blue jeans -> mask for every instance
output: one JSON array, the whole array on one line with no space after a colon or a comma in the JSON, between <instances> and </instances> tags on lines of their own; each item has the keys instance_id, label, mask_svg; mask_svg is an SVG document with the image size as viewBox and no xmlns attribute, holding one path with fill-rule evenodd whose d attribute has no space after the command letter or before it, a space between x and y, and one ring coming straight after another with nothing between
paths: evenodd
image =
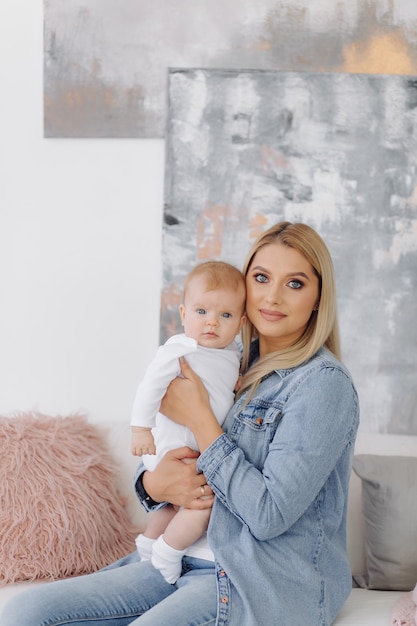
<instances>
[{"instance_id":1,"label":"blue jeans","mask_svg":"<svg viewBox=\"0 0 417 626\"><path fill-rule=\"evenodd\" d=\"M84 576L49 583L15 596L6 606L0 620L1 626L84 626L89 623L95 626L173 626L213 626L216 621L216 577L213 562L189 557L183 558L183 573L175 585L168 584L149 561L140 562L136 552L97 572Z\"/></svg>"}]
</instances>

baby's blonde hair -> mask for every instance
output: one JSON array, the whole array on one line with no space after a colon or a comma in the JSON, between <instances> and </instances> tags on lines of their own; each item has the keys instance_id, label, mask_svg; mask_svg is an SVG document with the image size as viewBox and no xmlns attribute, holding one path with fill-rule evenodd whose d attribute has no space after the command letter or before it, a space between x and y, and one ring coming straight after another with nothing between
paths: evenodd
<instances>
[{"instance_id":1,"label":"baby's blonde hair","mask_svg":"<svg viewBox=\"0 0 417 626\"><path fill-rule=\"evenodd\" d=\"M183 292L183 299L185 299L188 287L195 278L202 278L205 282L208 291L219 289L229 290L238 294L240 291L242 295L242 312L244 311L245 305L246 284L244 276L240 270L231 264L221 261L209 261L198 264L194 267L185 278Z\"/></svg>"},{"instance_id":2,"label":"baby's blonde hair","mask_svg":"<svg viewBox=\"0 0 417 626\"><path fill-rule=\"evenodd\" d=\"M246 277L257 251L266 246L272 244L286 245L296 250L303 255L312 267L319 280L319 306L317 311L313 311L303 334L293 345L285 349L267 354L248 370L250 347L251 343L257 336L256 328L248 319L242 330L243 353L242 366L242 371L246 372L243 378L239 393L250 387L252 395L262 378L274 370L298 366L310 358L324 345L340 360L340 345L337 316L336 291L333 264L328 248L322 239L315 230L303 223L293 223L284 221L276 224L259 236L249 252L244 267L243 272Z\"/></svg>"}]
</instances>

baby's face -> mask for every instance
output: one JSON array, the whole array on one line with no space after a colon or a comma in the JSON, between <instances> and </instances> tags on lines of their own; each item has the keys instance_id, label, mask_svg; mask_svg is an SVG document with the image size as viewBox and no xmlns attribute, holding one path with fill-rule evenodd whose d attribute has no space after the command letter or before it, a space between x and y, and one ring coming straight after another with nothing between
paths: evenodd
<instances>
[{"instance_id":1,"label":"baby's face","mask_svg":"<svg viewBox=\"0 0 417 626\"><path fill-rule=\"evenodd\" d=\"M187 336L195 339L202 347L223 348L230 344L239 333L245 320L244 312L244 305L245 295L243 287L237 291L222 289L207 290L207 285L199 278L195 278L188 286L184 302L180 307L180 313L184 331Z\"/></svg>"}]
</instances>

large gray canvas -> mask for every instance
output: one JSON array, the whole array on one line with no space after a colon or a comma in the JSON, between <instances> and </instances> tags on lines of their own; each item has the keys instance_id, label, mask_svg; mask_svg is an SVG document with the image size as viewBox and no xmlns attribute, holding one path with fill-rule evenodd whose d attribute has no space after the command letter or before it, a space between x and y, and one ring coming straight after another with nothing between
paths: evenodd
<instances>
[{"instance_id":1,"label":"large gray canvas","mask_svg":"<svg viewBox=\"0 0 417 626\"><path fill-rule=\"evenodd\" d=\"M313 0L174 0L44 0L44 132L46 137L161 137L165 133L166 67L247 68L289 70L407 73L417 73L417 3L412 0Z\"/></svg>"},{"instance_id":2,"label":"large gray canvas","mask_svg":"<svg viewBox=\"0 0 417 626\"><path fill-rule=\"evenodd\" d=\"M221 258L241 266L248 247L260 231L280 220L304 221L317 229L326 241L333 255L337 277L343 356L358 385L362 410L362 429L373 431L417 434L417 80L408 77L259 71L194 70L170 71L166 157L165 220L163 235L163 278L161 339L180 329L177 310L184 276L194 263L209 258Z\"/></svg>"}]
</instances>

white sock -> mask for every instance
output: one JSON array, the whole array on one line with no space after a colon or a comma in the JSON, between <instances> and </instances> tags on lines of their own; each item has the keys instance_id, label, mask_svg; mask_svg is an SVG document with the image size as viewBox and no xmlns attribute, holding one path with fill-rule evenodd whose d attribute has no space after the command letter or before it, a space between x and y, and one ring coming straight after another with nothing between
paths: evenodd
<instances>
[{"instance_id":1,"label":"white sock","mask_svg":"<svg viewBox=\"0 0 417 626\"><path fill-rule=\"evenodd\" d=\"M154 567L159 570L167 582L171 584L174 584L181 574L182 568L182 558L185 553L185 550L178 550L168 545L161 535L155 542L153 546L151 561Z\"/></svg>"},{"instance_id":2,"label":"white sock","mask_svg":"<svg viewBox=\"0 0 417 626\"><path fill-rule=\"evenodd\" d=\"M156 539L149 538L142 534L139 534L135 540L137 550L142 561L150 560L152 553L152 547Z\"/></svg>"}]
</instances>

